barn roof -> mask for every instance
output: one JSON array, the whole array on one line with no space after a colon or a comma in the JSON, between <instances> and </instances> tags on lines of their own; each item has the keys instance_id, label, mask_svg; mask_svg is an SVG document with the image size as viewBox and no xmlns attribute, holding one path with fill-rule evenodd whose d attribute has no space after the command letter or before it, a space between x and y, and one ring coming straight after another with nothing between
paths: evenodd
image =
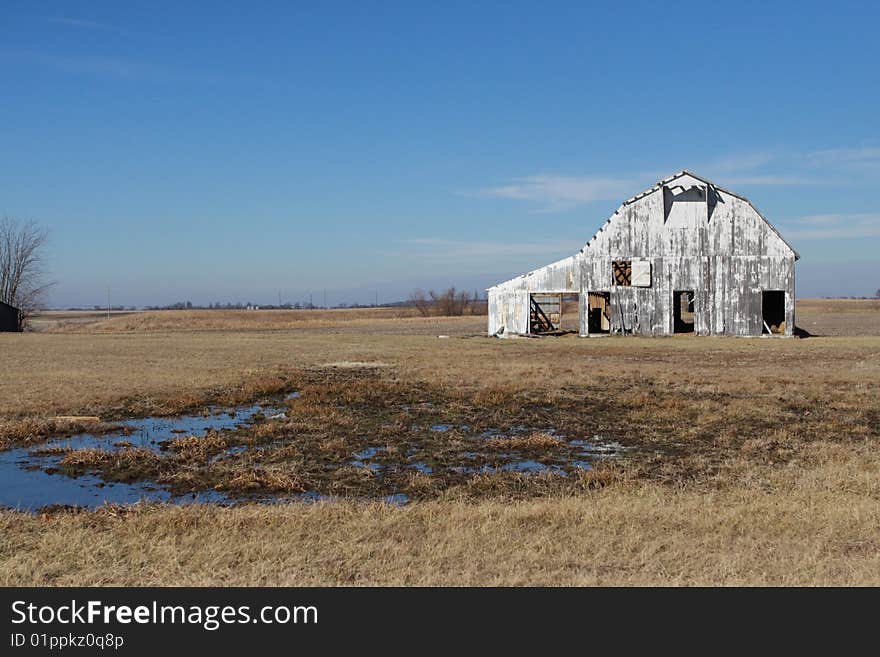
<instances>
[{"instance_id":1,"label":"barn roof","mask_svg":"<svg viewBox=\"0 0 880 657\"><path fill-rule=\"evenodd\" d=\"M686 176L696 179L715 189L728 195L739 199L748 204L755 212L793 253L796 261L800 259L799 253L783 236L780 232L760 211L747 197L722 187L702 176L684 169L672 175L659 181L655 185L640 193L624 201L618 209L586 244L585 249L598 235L604 229L604 225L608 223L619 213L620 209L655 192L660 190L665 186L679 178Z\"/></svg>"},{"instance_id":2,"label":"barn roof","mask_svg":"<svg viewBox=\"0 0 880 657\"><path fill-rule=\"evenodd\" d=\"M582 253L596 238L620 211L624 207L647 196L652 193L661 190L665 186L679 178L686 176L696 179L715 189L728 195L739 199L748 204L755 212L793 253L796 261L800 259L799 253L782 235L778 229L767 219L749 199L742 195L722 187L704 177L687 170L683 169L659 181L651 187L623 201L620 206L603 224L596 233L578 253ZM546 267L544 266L487 288L491 289L501 287L520 279L526 278ZM562 263L570 257L569 256L551 264L550 266Z\"/></svg>"}]
</instances>

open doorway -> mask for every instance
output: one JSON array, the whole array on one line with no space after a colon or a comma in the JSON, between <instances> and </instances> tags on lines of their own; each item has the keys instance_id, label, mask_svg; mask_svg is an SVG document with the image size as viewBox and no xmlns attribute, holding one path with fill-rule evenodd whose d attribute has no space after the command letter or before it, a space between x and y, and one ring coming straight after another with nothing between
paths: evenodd
<instances>
[{"instance_id":1,"label":"open doorway","mask_svg":"<svg viewBox=\"0 0 880 657\"><path fill-rule=\"evenodd\" d=\"M785 291L768 291L766 290L762 292L762 334L784 334L786 329L785 322Z\"/></svg>"},{"instance_id":2,"label":"open doorway","mask_svg":"<svg viewBox=\"0 0 880 657\"><path fill-rule=\"evenodd\" d=\"M529 330L530 334L537 334L555 331L558 324L561 307L561 300L559 295L543 294L532 294L530 297L530 313Z\"/></svg>"},{"instance_id":3,"label":"open doorway","mask_svg":"<svg viewBox=\"0 0 880 657\"><path fill-rule=\"evenodd\" d=\"M673 307L674 333L694 333L694 291L674 291L673 296Z\"/></svg>"},{"instance_id":4,"label":"open doorway","mask_svg":"<svg viewBox=\"0 0 880 657\"><path fill-rule=\"evenodd\" d=\"M578 293L532 293L530 297L530 334L569 332L575 332L579 330L578 323Z\"/></svg>"},{"instance_id":5,"label":"open doorway","mask_svg":"<svg viewBox=\"0 0 880 657\"><path fill-rule=\"evenodd\" d=\"M588 292L587 318L588 330L588 334L606 334L610 332L611 325L610 318L610 292Z\"/></svg>"}]
</instances>

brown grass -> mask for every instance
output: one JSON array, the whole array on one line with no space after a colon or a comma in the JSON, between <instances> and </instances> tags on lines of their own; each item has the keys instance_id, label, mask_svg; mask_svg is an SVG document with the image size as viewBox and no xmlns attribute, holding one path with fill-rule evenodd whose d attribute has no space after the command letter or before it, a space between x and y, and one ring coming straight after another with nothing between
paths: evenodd
<instances>
[{"instance_id":1,"label":"brown grass","mask_svg":"<svg viewBox=\"0 0 880 657\"><path fill-rule=\"evenodd\" d=\"M299 493L306 490L299 478L289 473L273 470L252 469L248 471L235 473L227 479L216 485L216 489L239 493L256 492Z\"/></svg>"},{"instance_id":2,"label":"brown grass","mask_svg":"<svg viewBox=\"0 0 880 657\"><path fill-rule=\"evenodd\" d=\"M880 584L880 395L880 314L863 302L799 302L799 324L830 337L799 339L648 338L508 340L468 337L485 329L483 319L352 319L273 330L255 324L238 331L170 329L142 332L0 335L0 370L17 374L0 381L0 422L15 439L36 443L49 433L44 418L63 413L114 417L196 407L214 400L248 400L293 389L304 394L289 404L289 420L262 424L223 441L268 446L204 469L221 445L181 440L162 459L158 475L151 457L65 454L80 467L109 472L120 465L150 476L184 489L223 486L254 493L270 489L290 493L320 483L330 495L387 493L375 472L344 463L365 446L382 447L376 461L388 463L415 445L413 460L431 457L436 473L401 472L393 486L417 500L402 508L344 501L306 505L177 508L155 507L38 516L0 512L0 583L12 584ZM532 459L560 450L553 436L618 440L635 448L626 459L565 477L496 472L446 480L442 464L460 453L472 434L488 428L500 429L498 451L527 451ZM325 479L315 464L341 461L337 476ZM453 424L449 433L430 432L431 424ZM524 434L504 431L519 423L532 428Z\"/></svg>"},{"instance_id":3,"label":"brown grass","mask_svg":"<svg viewBox=\"0 0 880 657\"><path fill-rule=\"evenodd\" d=\"M809 299L797 301L797 325L813 334L827 336L880 335L880 300L856 299Z\"/></svg>"},{"instance_id":4,"label":"brown grass","mask_svg":"<svg viewBox=\"0 0 880 657\"><path fill-rule=\"evenodd\" d=\"M485 443L487 448L494 450L506 450L537 451L551 450L564 445L564 442L558 438L549 434L541 432L533 432L527 436L515 437L492 438Z\"/></svg>"},{"instance_id":5,"label":"brown grass","mask_svg":"<svg viewBox=\"0 0 880 657\"><path fill-rule=\"evenodd\" d=\"M168 442L167 448L178 456L182 461L201 461L223 452L229 445L229 438L217 432L212 432L203 437L193 436L177 437Z\"/></svg>"},{"instance_id":6,"label":"brown grass","mask_svg":"<svg viewBox=\"0 0 880 657\"><path fill-rule=\"evenodd\" d=\"M163 462L161 458L149 449L141 448L128 448L113 452L90 448L88 449L77 449L67 452L59 465L62 470L74 476L89 472L99 472L105 480L111 481L126 482L158 477L163 469Z\"/></svg>"},{"instance_id":7,"label":"brown grass","mask_svg":"<svg viewBox=\"0 0 880 657\"><path fill-rule=\"evenodd\" d=\"M51 437L88 432L98 433L112 429L112 425L66 420L39 418L32 418L6 419L0 418L0 450L7 449L15 445L28 445L41 442Z\"/></svg>"},{"instance_id":8,"label":"brown grass","mask_svg":"<svg viewBox=\"0 0 880 657\"><path fill-rule=\"evenodd\" d=\"M137 312L107 319L101 316L94 318L91 322L73 321L59 324L53 329L60 332L140 332L254 330L284 330L292 328L311 328L332 327L353 322L357 323L374 322L378 320L415 318L419 315L415 308L403 307L397 308L334 309L324 310L178 310Z\"/></svg>"},{"instance_id":9,"label":"brown grass","mask_svg":"<svg viewBox=\"0 0 880 657\"><path fill-rule=\"evenodd\" d=\"M41 516L0 512L0 585L453 585L801 585L806 584L877 585L880 566L877 458L843 456L822 459L822 464L788 473L760 468L752 481L717 490L692 490L647 483L613 485L579 495L522 501L488 500L475 504L453 501L420 503L402 507L344 502L231 508L203 507L145 507L129 512L111 508L93 513L60 513Z\"/></svg>"}]
</instances>

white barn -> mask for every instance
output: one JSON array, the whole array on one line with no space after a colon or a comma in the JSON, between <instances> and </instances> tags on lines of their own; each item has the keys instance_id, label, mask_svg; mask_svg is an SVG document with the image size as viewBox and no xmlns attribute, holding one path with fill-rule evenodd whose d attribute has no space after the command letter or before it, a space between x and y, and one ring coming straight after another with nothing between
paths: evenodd
<instances>
[{"instance_id":1,"label":"white barn","mask_svg":"<svg viewBox=\"0 0 880 657\"><path fill-rule=\"evenodd\" d=\"M800 256L749 200L688 171L681 171L624 202L578 253L488 289L488 334L502 336L553 332L561 329L566 306L573 307L577 298L577 331L582 336L623 333L660 336L686 332L702 335L759 336L763 334L792 336L795 318L795 262Z\"/></svg>"}]
</instances>

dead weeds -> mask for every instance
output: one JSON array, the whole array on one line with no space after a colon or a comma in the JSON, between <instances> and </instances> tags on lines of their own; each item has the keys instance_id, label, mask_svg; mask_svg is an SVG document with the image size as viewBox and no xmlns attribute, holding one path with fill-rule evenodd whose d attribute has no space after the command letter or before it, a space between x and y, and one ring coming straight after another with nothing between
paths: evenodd
<instances>
[{"instance_id":1,"label":"dead weeds","mask_svg":"<svg viewBox=\"0 0 880 657\"><path fill-rule=\"evenodd\" d=\"M760 405L733 390L706 390L696 401L691 386L644 384L648 391L632 396L630 381L604 380L601 385L570 385L551 390L528 390L517 386L470 389L426 384L414 385L376 368L318 368L299 372L296 382L284 377L255 379L225 392L224 400L249 399L296 387L300 395L287 400L287 414L276 420L261 419L237 430L171 438L159 454L129 446L117 451L79 450L64 453L60 469L73 476L91 470L112 481L154 480L179 494L214 489L239 497L296 492L377 500L400 492L419 500L451 496L474 498L501 496L515 499L601 488L623 480L644 479L680 486L719 486L757 466L791 463L804 458L814 435L833 435L840 443L877 437L872 406L853 404L851 393L830 405L809 405L808 412L782 388ZM845 403L848 421L841 422L839 410Z\"/></svg>"}]
</instances>

